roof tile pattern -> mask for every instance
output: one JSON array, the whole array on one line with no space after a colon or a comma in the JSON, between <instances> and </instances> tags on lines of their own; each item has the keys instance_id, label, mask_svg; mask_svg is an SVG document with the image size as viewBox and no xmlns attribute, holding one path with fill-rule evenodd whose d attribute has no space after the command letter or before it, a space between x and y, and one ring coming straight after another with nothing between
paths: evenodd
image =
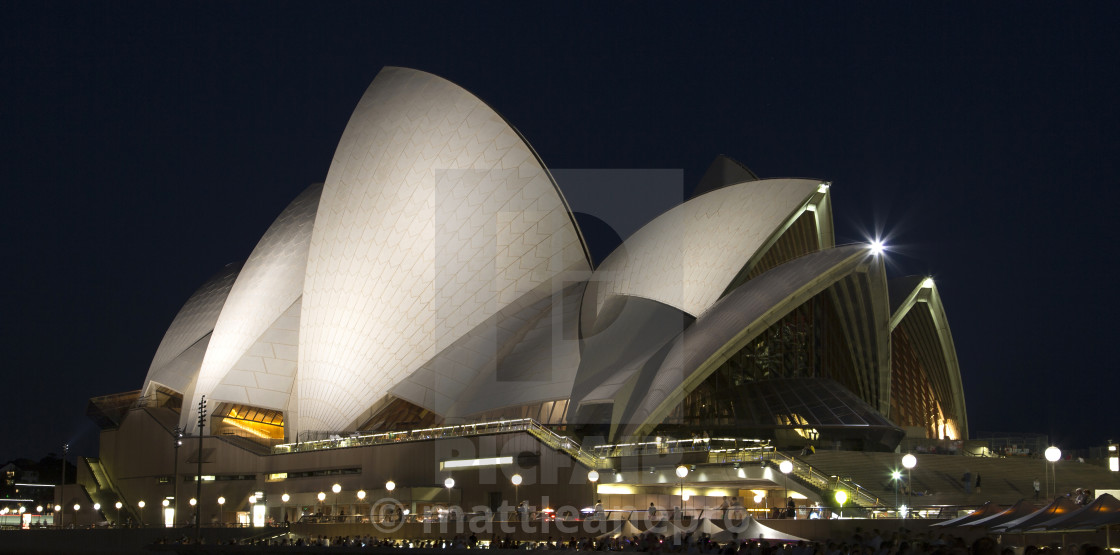
<instances>
[{"instance_id":1,"label":"roof tile pattern","mask_svg":"<svg viewBox=\"0 0 1120 555\"><path fill-rule=\"evenodd\" d=\"M305 430L340 430L354 423L363 411L430 359L506 305L570 270L589 271L585 250L569 211L551 178L527 144L498 114L465 90L445 80L416 70L385 68L360 101L340 141L326 181L313 234L304 293L297 386L301 411L299 427Z\"/></svg>"}]
</instances>

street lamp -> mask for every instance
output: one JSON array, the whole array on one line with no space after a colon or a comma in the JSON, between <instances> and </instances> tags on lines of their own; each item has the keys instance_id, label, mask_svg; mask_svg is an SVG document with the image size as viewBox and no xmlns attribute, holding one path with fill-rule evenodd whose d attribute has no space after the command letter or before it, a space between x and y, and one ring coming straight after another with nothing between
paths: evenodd
<instances>
[{"instance_id":1,"label":"street lamp","mask_svg":"<svg viewBox=\"0 0 1120 555\"><path fill-rule=\"evenodd\" d=\"M897 469L892 471L891 478L894 483L895 505L897 512L898 502L898 483L901 477L901 472Z\"/></svg>"},{"instance_id":2,"label":"street lamp","mask_svg":"<svg viewBox=\"0 0 1120 555\"><path fill-rule=\"evenodd\" d=\"M448 491L448 520L450 521L451 514L452 500L452 489L455 485L455 481L453 477L449 477L443 482Z\"/></svg>"},{"instance_id":3,"label":"street lamp","mask_svg":"<svg viewBox=\"0 0 1120 555\"><path fill-rule=\"evenodd\" d=\"M843 490L837 490L834 497L840 507L840 518L842 518L842 512L843 506L846 501L848 497L846 492Z\"/></svg>"},{"instance_id":4,"label":"street lamp","mask_svg":"<svg viewBox=\"0 0 1120 555\"><path fill-rule=\"evenodd\" d=\"M595 505L595 499L597 491L596 488L596 484L600 477L599 473L595 469L591 469L587 474L588 480L591 485L592 496L591 501L591 506L594 507Z\"/></svg>"},{"instance_id":5,"label":"street lamp","mask_svg":"<svg viewBox=\"0 0 1120 555\"><path fill-rule=\"evenodd\" d=\"M520 506L519 493L518 495L519 486L523 480L522 476L519 474L515 474L511 477L511 481L515 488L515 506Z\"/></svg>"},{"instance_id":6,"label":"street lamp","mask_svg":"<svg viewBox=\"0 0 1120 555\"><path fill-rule=\"evenodd\" d=\"M334 497L332 511L332 516L336 515L338 511L337 505L338 495L341 490L341 485L337 483L333 484L331 489L334 494Z\"/></svg>"},{"instance_id":7,"label":"street lamp","mask_svg":"<svg viewBox=\"0 0 1120 555\"><path fill-rule=\"evenodd\" d=\"M220 508L219 524L224 526L224 504L226 500L224 496L220 496L217 500Z\"/></svg>"},{"instance_id":8,"label":"street lamp","mask_svg":"<svg viewBox=\"0 0 1120 555\"><path fill-rule=\"evenodd\" d=\"M168 517L167 513L170 505L170 500L166 499L162 499L162 505L164 508L164 523L165 527L174 527L174 512L172 512L172 517L170 525L168 523Z\"/></svg>"},{"instance_id":9,"label":"street lamp","mask_svg":"<svg viewBox=\"0 0 1120 555\"><path fill-rule=\"evenodd\" d=\"M1045 459L1050 463L1050 472L1053 473L1053 487L1055 497L1058 487L1056 481L1056 468L1054 463L1061 459L1061 450L1054 446L1049 446L1044 452ZM1049 474L1047 474L1047 481L1048 483L1047 488L1048 492L1047 495L1050 496L1049 489Z\"/></svg>"},{"instance_id":10,"label":"street lamp","mask_svg":"<svg viewBox=\"0 0 1120 555\"><path fill-rule=\"evenodd\" d=\"M366 492L361 489L356 493L356 496L360 505L364 504L364 500L366 497ZM355 515L357 515L357 511L355 511ZM370 513L372 516L372 511ZM357 522L357 518L355 521Z\"/></svg>"},{"instance_id":11,"label":"street lamp","mask_svg":"<svg viewBox=\"0 0 1120 555\"><path fill-rule=\"evenodd\" d=\"M59 501L64 497L66 468L66 460L69 450L69 444L64 442L62 460L62 477L59 486ZM62 528L64 524L64 513L59 508L59 528Z\"/></svg>"},{"instance_id":12,"label":"street lamp","mask_svg":"<svg viewBox=\"0 0 1120 555\"><path fill-rule=\"evenodd\" d=\"M908 507L912 506L912 491L913 487L912 480L912 470L916 465L917 461L914 455L908 453L902 457L902 464L907 470L907 505Z\"/></svg>"},{"instance_id":13,"label":"street lamp","mask_svg":"<svg viewBox=\"0 0 1120 555\"><path fill-rule=\"evenodd\" d=\"M282 503L283 518L283 522L287 525L288 519L288 514L286 510L286 505L290 499L290 495L287 493L283 493L281 497Z\"/></svg>"},{"instance_id":14,"label":"street lamp","mask_svg":"<svg viewBox=\"0 0 1120 555\"><path fill-rule=\"evenodd\" d=\"M144 519L144 512L143 510L146 504L143 500L139 500L141 501L138 501L138 506L140 510L141 528L145 528Z\"/></svg>"},{"instance_id":15,"label":"street lamp","mask_svg":"<svg viewBox=\"0 0 1120 555\"><path fill-rule=\"evenodd\" d=\"M174 452L173 475L173 497L175 505L172 515L176 520L178 517L178 493L179 479L177 470L179 461L178 452L179 448L182 444L182 440L184 433L183 428L176 426L173 431L173 444Z\"/></svg>"},{"instance_id":16,"label":"street lamp","mask_svg":"<svg viewBox=\"0 0 1120 555\"><path fill-rule=\"evenodd\" d=\"M116 509L117 517L116 522L117 526L120 526L120 510L123 506L122 502L118 501L114 505Z\"/></svg>"},{"instance_id":17,"label":"street lamp","mask_svg":"<svg viewBox=\"0 0 1120 555\"><path fill-rule=\"evenodd\" d=\"M689 474L689 468L682 464L675 468L675 472L676 476L680 479L680 488L681 510L681 515L683 515L684 507L684 495L683 488L684 478Z\"/></svg>"},{"instance_id":18,"label":"street lamp","mask_svg":"<svg viewBox=\"0 0 1120 555\"><path fill-rule=\"evenodd\" d=\"M793 465L791 461L783 459L779 465L779 471L784 475L785 491L785 496L788 500L790 497L789 486L788 484L789 480L788 476L793 469ZM788 515L794 517L796 515Z\"/></svg>"},{"instance_id":19,"label":"street lamp","mask_svg":"<svg viewBox=\"0 0 1120 555\"><path fill-rule=\"evenodd\" d=\"M317 495L317 498L320 504L319 511L319 517L322 517L322 510L323 510L322 506L326 496L325 492L320 491Z\"/></svg>"}]
</instances>

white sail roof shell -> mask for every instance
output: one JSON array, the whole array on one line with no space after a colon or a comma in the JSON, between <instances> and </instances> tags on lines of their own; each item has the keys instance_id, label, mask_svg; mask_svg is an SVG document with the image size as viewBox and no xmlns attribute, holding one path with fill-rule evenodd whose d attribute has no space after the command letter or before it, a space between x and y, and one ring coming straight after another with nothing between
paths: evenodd
<instances>
[{"instance_id":1,"label":"white sail roof shell","mask_svg":"<svg viewBox=\"0 0 1120 555\"><path fill-rule=\"evenodd\" d=\"M190 349L198 342L205 339L212 331L242 265L238 263L228 265L194 292L176 315L161 341L154 356L141 391L147 395L153 382L170 388L181 393L185 392L195 379L198 369L196 349ZM180 357L186 355L186 360L177 362Z\"/></svg>"},{"instance_id":2,"label":"white sail roof shell","mask_svg":"<svg viewBox=\"0 0 1120 555\"><path fill-rule=\"evenodd\" d=\"M740 271L782 229L783 225L803 209L822 184L819 180L795 179L769 179L741 183L708 192L677 206L654 219L624 241L624 248L616 250L595 270L594 306L596 315L610 297L617 295L637 296L659 301L696 317L718 300Z\"/></svg>"},{"instance_id":3,"label":"white sail roof shell","mask_svg":"<svg viewBox=\"0 0 1120 555\"><path fill-rule=\"evenodd\" d=\"M441 78L414 70L387 67L379 74L360 101L345 130L328 173L312 237L302 306L298 379L299 430L341 430L428 360L511 302L549 281L556 280L558 290L567 271L589 272L586 250L565 201L531 148L498 114L465 90ZM423 405L435 404L435 391L425 394Z\"/></svg>"},{"instance_id":4,"label":"white sail roof shell","mask_svg":"<svg viewBox=\"0 0 1120 555\"><path fill-rule=\"evenodd\" d=\"M253 345L302 294L305 270L312 230L323 184L315 184L306 189L284 209L264 234L244 264L224 303L200 369L193 398L183 400L194 411L200 396L207 395L212 401L230 401L249 403L249 396L258 399L257 406L279 410L286 408L286 401L260 404L261 397L246 392L258 387L259 378L248 372L236 381L242 388L233 399L230 394L214 397L215 389ZM196 419L184 411L183 424L193 426Z\"/></svg>"}]
</instances>

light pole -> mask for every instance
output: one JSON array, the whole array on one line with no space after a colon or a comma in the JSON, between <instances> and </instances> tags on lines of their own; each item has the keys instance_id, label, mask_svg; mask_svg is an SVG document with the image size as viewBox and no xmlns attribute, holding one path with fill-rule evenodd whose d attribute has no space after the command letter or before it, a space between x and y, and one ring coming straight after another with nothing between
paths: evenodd
<instances>
[{"instance_id":1,"label":"light pole","mask_svg":"<svg viewBox=\"0 0 1120 555\"><path fill-rule=\"evenodd\" d=\"M912 503L911 499L913 486L912 481L912 470L916 465L917 461L915 456L908 453L902 457L902 464L907 470L907 507L912 508ZM907 517L909 516L907 511Z\"/></svg>"},{"instance_id":2,"label":"light pole","mask_svg":"<svg viewBox=\"0 0 1120 555\"><path fill-rule=\"evenodd\" d=\"M453 477L449 477L443 482L448 491L448 520L451 520L452 494L452 489L455 485L455 481Z\"/></svg>"},{"instance_id":3,"label":"light pole","mask_svg":"<svg viewBox=\"0 0 1120 555\"><path fill-rule=\"evenodd\" d=\"M892 471L891 476L894 483L895 505L897 514L898 500L898 483L901 478L901 472L897 469Z\"/></svg>"},{"instance_id":4,"label":"light pole","mask_svg":"<svg viewBox=\"0 0 1120 555\"><path fill-rule=\"evenodd\" d=\"M219 517L219 525L224 526L224 504L226 500L224 496L220 496L217 500L220 508Z\"/></svg>"},{"instance_id":5,"label":"light pole","mask_svg":"<svg viewBox=\"0 0 1120 555\"><path fill-rule=\"evenodd\" d=\"M202 473L203 435L205 423L206 409L206 397L204 394L199 401L197 418L198 430L198 443L197 464L196 487L196 499L201 501L202 481ZM201 511L196 509L195 514L195 532L196 530L195 545L199 544L200 538Z\"/></svg>"},{"instance_id":6,"label":"light pole","mask_svg":"<svg viewBox=\"0 0 1120 555\"><path fill-rule=\"evenodd\" d=\"M591 506L594 510L595 503L596 491L596 484L600 477L599 473L595 469L591 469L587 474L588 480L591 486L592 497L591 498Z\"/></svg>"},{"instance_id":7,"label":"light pole","mask_svg":"<svg viewBox=\"0 0 1120 555\"><path fill-rule=\"evenodd\" d=\"M785 491L785 500L790 500L789 484L788 486L789 479L788 476L793 469L793 465L791 461L787 460L783 460L779 465L779 471L784 475ZM789 516L795 518L795 514ZM787 508L788 506L788 501L787 502Z\"/></svg>"},{"instance_id":8,"label":"light pole","mask_svg":"<svg viewBox=\"0 0 1120 555\"><path fill-rule=\"evenodd\" d=\"M170 500L166 499L162 499L162 505L164 509L164 526L167 527L167 511L170 505ZM174 512L172 512L172 527L174 524Z\"/></svg>"},{"instance_id":9,"label":"light pole","mask_svg":"<svg viewBox=\"0 0 1120 555\"><path fill-rule=\"evenodd\" d=\"M392 494L396 487L396 483L392 480L388 480L385 485L385 488L391 498L392 498ZM403 515L401 515L401 521L403 524Z\"/></svg>"},{"instance_id":10,"label":"light pole","mask_svg":"<svg viewBox=\"0 0 1120 555\"><path fill-rule=\"evenodd\" d=\"M123 504L119 501L117 501L114 506L115 506L116 510L117 517L116 522L117 526L119 527L121 523L120 520L120 509L122 508Z\"/></svg>"},{"instance_id":11,"label":"light pole","mask_svg":"<svg viewBox=\"0 0 1120 555\"><path fill-rule=\"evenodd\" d=\"M515 488L515 513L517 512L516 507L520 507L519 492L519 486L523 480L522 476L519 474L515 474L511 477L511 481Z\"/></svg>"},{"instance_id":12,"label":"light pole","mask_svg":"<svg viewBox=\"0 0 1120 555\"><path fill-rule=\"evenodd\" d=\"M145 527L144 518L144 512L143 510L146 504L143 500L138 501L138 506L140 510L140 521L141 519L140 527L143 528Z\"/></svg>"},{"instance_id":13,"label":"light pole","mask_svg":"<svg viewBox=\"0 0 1120 555\"><path fill-rule=\"evenodd\" d=\"M283 521L287 526L288 520L288 514L286 510L286 505L290 499L290 494L284 492L281 497L282 503Z\"/></svg>"},{"instance_id":14,"label":"light pole","mask_svg":"<svg viewBox=\"0 0 1120 555\"><path fill-rule=\"evenodd\" d=\"M182 428L176 426L173 431L174 438L173 439L174 456L173 471L173 495L174 505L173 518L178 520L178 487L179 481L177 469L179 460L178 453L179 448L182 444L183 432Z\"/></svg>"},{"instance_id":15,"label":"light pole","mask_svg":"<svg viewBox=\"0 0 1120 555\"><path fill-rule=\"evenodd\" d=\"M337 483L333 484L331 489L334 495L332 510L332 516L337 516L338 510L337 503L338 499L338 495L341 490L341 485Z\"/></svg>"},{"instance_id":16,"label":"light pole","mask_svg":"<svg viewBox=\"0 0 1120 555\"><path fill-rule=\"evenodd\" d=\"M366 496L366 492L364 490L360 489L356 494L358 501L359 506L364 504L364 500ZM357 514L357 511L355 511L355 518ZM356 523L358 520L356 517L355 519ZM372 516L372 511L370 513Z\"/></svg>"},{"instance_id":17,"label":"light pole","mask_svg":"<svg viewBox=\"0 0 1120 555\"><path fill-rule=\"evenodd\" d=\"M317 498L320 504L319 511L319 517L322 518L323 506L323 502L325 501L326 493L321 491L317 494Z\"/></svg>"},{"instance_id":18,"label":"light pole","mask_svg":"<svg viewBox=\"0 0 1120 555\"><path fill-rule=\"evenodd\" d=\"M64 443L62 459L62 477L59 486L59 497L58 502L61 503L64 496L66 469L66 460L69 449L68 443ZM64 527L64 511L59 510L59 528Z\"/></svg>"},{"instance_id":19,"label":"light pole","mask_svg":"<svg viewBox=\"0 0 1120 555\"><path fill-rule=\"evenodd\" d=\"M840 517L842 520L842 512L843 506L847 499L847 493L843 490L837 490L834 497L840 507Z\"/></svg>"},{"instance_id":20,"label":"light pole","mask_svg":"<svg viewBox=\"0 0 1120 555\"><path fill-rule=\"evenodd\" d=\"M1057 489L1058 489L1056 481L1056 469L1055 464L1061 457L1061 450L1054 446L1049 446L1044 452L1045 459L1050 463L1050 472L1053 473L1053 496L1056 496ZM1049 488L1050 476L1048 472L1047 477L1047 495L1050 496L1050 486Z\"/></svg>"},{"instance_id":21,"label":"light pole","mask_svg":"<svg viewBox=\"0 0 1120 555\"><path fill-rule=\"evenodd\" d=\"M680 486L680 501L681 512L682 518L684 511L684 495L683 486L685 477L688 476L689 468L682 464L675 468L675 475L679 478Z\"/></svg>"},{"instance_id":22,"label":"light pole","mask_svg":"<svg viewBox=\"0 0 1120 555\"><path fill-rule=\"evenodd\" d=\"M189 499L189 504L192 510L196 515L198 511L196 508L197 503L197 499L192 497L193 498Z\"/></svg>"}]
</instances>

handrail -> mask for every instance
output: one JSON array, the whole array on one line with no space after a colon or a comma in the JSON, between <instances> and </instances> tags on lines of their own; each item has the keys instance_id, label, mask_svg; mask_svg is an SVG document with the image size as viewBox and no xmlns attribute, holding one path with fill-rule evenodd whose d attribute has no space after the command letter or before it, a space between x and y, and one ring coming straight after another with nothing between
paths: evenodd
<instances>
[{"instance_id":1,"label":"handrail","mask_svg":"<svg viewBox=\"0 0 1120 555\"><path fill-rule=\"evenodd\" d=\"M447 438L476 436L497 433L526 432L553 448L566 452L582 464L592 468L604 468L610 464L606 459L587 452L575 441L569 437L560 435L530 418L523 418L429 428L398 432L384 432L372 434L354 434L347 436L336 436L326 439L276 445L271 448L271 454L279 454L417 441L424 441Z\"/></svg>"},{"instance_id":2,"label":"handrail","mask_svg":"<svg viewBox=\"0 0 1120 555\"><path fill-rule=\"evenodd\" d=\"M791 474L814 486L823 491L835 486L848 490L852 495L850 500L853 504L863 507L875 507L883 505L881 500L870 491L849 479L845 479L838 476L825 475L807 463L777 451L763 455L766 460L775 461L779 464L783 461L788 461L792 463L793 467Z\"/></svg>"}]
</instances>

